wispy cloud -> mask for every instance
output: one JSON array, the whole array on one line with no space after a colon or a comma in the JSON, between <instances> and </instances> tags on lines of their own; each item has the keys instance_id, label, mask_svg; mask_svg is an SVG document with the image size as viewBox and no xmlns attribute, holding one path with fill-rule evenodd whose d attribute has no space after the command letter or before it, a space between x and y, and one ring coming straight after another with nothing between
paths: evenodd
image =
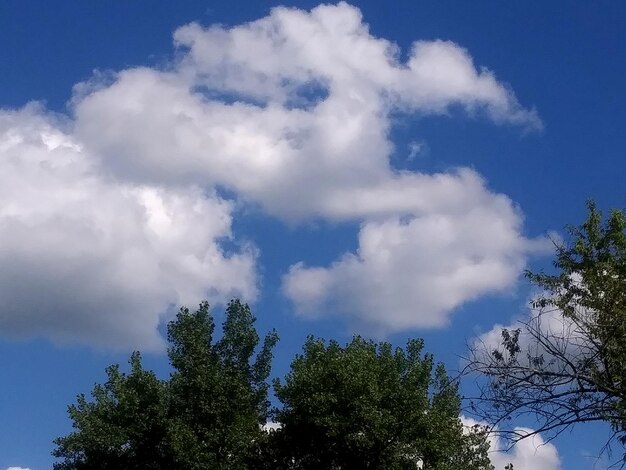
<instances>
[{"instance_id":1,"label":"wispy cloud","mask_svg":"<svg viewBox=\"0 0 626 470\"><path fill-rule=\"evenodd\" d=\"M418 156L422 155L428 152L428 144L424 141L411 141L408 146L409 154L408 152L407 160L411 161L415 160Z\"/></svg>"}]
</instances>

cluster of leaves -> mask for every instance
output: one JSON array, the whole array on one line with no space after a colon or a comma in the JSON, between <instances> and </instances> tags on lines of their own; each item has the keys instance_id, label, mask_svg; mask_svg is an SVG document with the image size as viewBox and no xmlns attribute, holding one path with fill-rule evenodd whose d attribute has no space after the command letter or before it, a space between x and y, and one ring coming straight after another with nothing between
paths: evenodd
<instances>
[{"instance_id":1,"label":"cluster of leaves","mask_svg":"<svg viewBox=\"0 0 626 470\"><path fill-rule=\"evenodd\" d=\"M291 371L282 383L276 380L274 385L277 397L284 406L274 416L283 426L271 435L271 441L280 443L274 448L286 450L285 455L278 455L271 468L279 469L415 469L417 461L422 463L420 468L441 470L492 469L487 454L488 446L483 430L477 428L465 433L460 420L460 399L456 385L451 383L442 365L435 366L431 355L422 355L423 343L419 340L409 341L405 350L400 348L393 350L389 343L376 343L356 337L344 348L334 341L328 343L310 336L304 347L304 353L293 361Z\"/></svg>"},{"instance_id":2,"label":"cluster of leaves","mask_svg":"<svg viewBox=\"0 0 626 470\"><path fill-rule=\"evenodd\" d=\"M275 332L267 334L259 353L252 362L259 339L249 307L236 300L228 305L221 340L213 342L215 324L205 302L195 313L183 308L168 326L169 356L174 372L168 381L159 380L153 372L143 370L139 352L130 357L131 371L127 376L116 365L107 369L108 381L103 385L96 385L92 393L93 401L88 401L84 395L78 395L77 404L68 407L75 431L56 440L53 455L63 460L54 466L55 470L86 469L217 469L245 469L257 443L263 438L262 426L268 419L267 382L270 370L273 348L278 338Z\"/></svg>"},{"instance_id":3,"label":"cluster of leaves","mask_svg":"<svg viewBox=\"0 0 626 470\"><path fill-rule=\"evenodd\" d=\"M570 243L557 245L555 263L557 274L527 272L527 276L542 294L531 304L535 311L530 320L514 330L503 330L501 345L493 351L480 346L472 351L469 370L479 372L488 379L475 409L482 416L501 420L530 413L537 419L537 431L552 437L576 424L594 421L608 422L614 429L613 437L626 444L626 211L613 210L605 221L594 203L588 203L588 219L579 227L569 227Z\"/></svg>"},{"instance_id":4,"label":"cluster of leaves","mask_svg":"<svg viewBox=\"0 0 626 470\"><path fill-rule=\"evenodd\" d=\"M213 341L214 322L205 303L194 313L184 308L168 326L169 358L174 371L168 380L159 380L152 371L143 370L139 353L132 354L130 373L122 373L117 366L108 367L106 384L94 386L92 401L80 394L77 403L68 407L75 431L55 441L56 470L103 469L258 469L400 470L421 468L425 470L492 470L487 454L489 447L484 428L464 429L460 419L460 399L456 385L451 382L442 365L435 365L432 356L423 353L423 342L411 340L404 349L355 337L346 347L310 337L301 356L296 357L285 379L274 381L275 394L283 406L272 411L268 401L268 380L276 334L271 332L260 347L253 317L247 305L234 300L228 307L221 340ZM270 418L279 424L278 429L270 432L264 429Z\"/></svg>"}]
</instances>

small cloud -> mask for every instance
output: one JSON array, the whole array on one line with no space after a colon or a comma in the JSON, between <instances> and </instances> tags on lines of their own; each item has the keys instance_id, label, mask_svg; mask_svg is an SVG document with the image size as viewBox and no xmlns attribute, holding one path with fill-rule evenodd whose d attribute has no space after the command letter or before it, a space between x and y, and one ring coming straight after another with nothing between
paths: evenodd
<instances>
[{"instance_id":1,"label":"small cloud","mask_svg":"<svg viewBox=\"0 0 626 470\"><path fill-rule=\"evenodd\" d=\"M409 161L413 161L417 156L423 156L427 154L429 150L428 144L424 141L411 141L408 146L409 152L407 159Z\"/></svg>"},{"instance_id":2,"label":"small cloud","mask_svg":"<svg viewBox=\"0 0 626 470\"><path fill-rule=\"evenodd\" d=\"M512 463L515 470L532 470L536 469L549 470L557 470L561 469L561 464L559 454L557 449L552 443L548 442L539 434L534 434L532 429L518 427L514 429L521 433L527 433L529 436L518 441L514 447L510 449L506 449L505 445L497 435L498 430L495 426L488 438L490 445L490 460L497 470L503 468L508 464ZM469 428L477 425L482 426L486 426L487 422L477 421L461 415L461 420L465 426Z\"/></svg>"},{"instance_id":3,"label":"small cloud","mask_svg":"<svg viewBox=\"0 0 626 470\"><path fill-rule=\"evenodd\" d=\"M282 426L283 425L277 422L268 421L263 427L264 430L268 432L273 432L281 428Z\"/></svg>"},{"instance_id":4,"label":"small cloud","mask_svg":"<svg viewBox=\"0 0 626 470\"><path fill-rule=\"evenodd\" d=\"M480 192L481 206L472 201L465 209L447 213L442 210L405 218L395 216L365 221L360 227L357 250L345 253L327 266L307 266L302 263L293 264L283 279L283 293L294 302L298 314L313 318L320 312L332 312L348 317L350 323L363 333L382 335L418 328L439 328L447 326L452 312L462 305L484 295L506 292L514 286L529 254L527 240L519 233L520 217L512 203L506 199L490 193L483 188Z\"/></svg>"}]
</instances>

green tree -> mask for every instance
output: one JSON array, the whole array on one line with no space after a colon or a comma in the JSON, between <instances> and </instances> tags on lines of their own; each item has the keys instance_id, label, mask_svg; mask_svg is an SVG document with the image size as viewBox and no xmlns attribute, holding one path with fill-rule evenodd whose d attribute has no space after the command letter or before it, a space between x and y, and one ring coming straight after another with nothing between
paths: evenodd
<instances>
[{"instance_id":1,"label":"green tree","mask_svg":"<svg viewBox=\"0 0 626 470\"><path fill-rule=\"evenodd\" d=\"M262 425L267 422L269 403L267 398L268 386L266 382L270 372L273 348L277 340L276 332L268 334L255 361L251 362L260 339L254 327L255 320L248 306L235 299L227 307L222 339L213 343L214 322L208 313L208 304L204 303L194 314L184 308L168 328L170 362L176 371L170 379L171 410L177 437L175 449L186 469L245 469L257 443L263 439Z\"/></svg>"},{"instance_id":2,"label":"green tree","mask_svg":"<svg viewBox=\"0 0 626 470\"><path fill-rule=\"evenodd\" d=\"M84 394L79 395L76 404L70 405L68 410L75 431L68 435L54 440L57 447L53 452L54 456L65 460L54 465L55 470L110 469L161 469L173 464L172 456L166 445L169 432L167 420L167 397L166 384L152 373L142 369L140 353L134 353L130 359L131 371L128 375L121 372L116 364L107 368L108 380L102 385L96 385L92 391L93 401L88 401Z\"/></svg>"},{"instance_id":3,"label":"green tree","mask_svg":"<svg viewBox=\"0 0 626 470\"><path fill-rule=\"evenodd\" d=\"M79 394L76 404L68 407L75 431L54 441L58 448L52 454L63 461L54 465L55 470L104 469L230 469L246 469L248 460L258 453L258 446L266 439L262 427L268 416L267 386L273 348L277 340L275 332L269 333L255 358L259 339L254 324L255 320L248 306L235 299L227 307L222 336L217 342L213 337L215 326L206 301L195 313L183 308L168 326L169 358L174 371L168 381L158 380L153 372L142 370L139 353L134 353L131 359L131 373L126 375L115 365L107 369L108 381L94 387L91 401Z\"/></svg>"},{"instance_id":4,"label":"green tree","mask_svg":"<svg viewBox=\"0 0 626 470\"><path fill-rule=\"evenodd\" d=\"M376 343L356 337L344 348L334 341L328 342L310 337L305 344L303 353L294 360L284 382L274 381L275 392L283 407L275 412L275 418L283 427L271 434L270 440L275 451L273 468L298 469L388 469L414 469L420 460L424 469L453 470L492 469L487 454L488 446L484 432L477 429L465 432L459 418L460 400L457 388L449 379L442 365L435 366L431 354L422 354L423 342L418 340L409 341L405 349L393 349L389 343Z\"/></svg>"},{"instance_id":5,"label":"green tree","mask_svg":"<svg viewBox=\"0 0 626 470\"><path fill-rule=\"evenodd\" d=\"M556 247L555 274L527 272L527 277L542 293L532 304L534 312L530 320L514 330L502 330L502 343L496 348L477 345L471 353L468 370L483 374L487 382L473 408L483 417L504 422L508 418L531 413L537 420L537 431L553 436L579 423L598 421L610 423L614 432L613 437L626 444L626 212L615 210L604 220L594 203L589 202L587 220L580 227L568 227L569 241ZM523 437L512 433L513 440Z\"/></svg>"}]
</instances>

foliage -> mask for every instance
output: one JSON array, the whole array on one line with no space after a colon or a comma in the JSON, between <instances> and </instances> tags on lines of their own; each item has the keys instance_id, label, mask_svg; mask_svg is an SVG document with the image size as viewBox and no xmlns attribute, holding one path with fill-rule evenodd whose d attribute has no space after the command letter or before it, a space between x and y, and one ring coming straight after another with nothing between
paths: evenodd
<instances>
[{"instance_id":1,"label":"foliage","mask_svg":"<svg viewBox=\"0 0 626 470\"><path fill-rule=\"evenodd\" d=\"M460 401L457 385L450 381L443 366L435 364L431 355L424 354L422 340L410 340L405 348L393 349L389 343L376 343L356 337L345 347L310 337L304 347L304 353L295 359L284 381L276 380L274 384L277 397L283 406L269 414L268 385L273 349L277 340L276 332L269 333L261 346L254 325L255 320L248 306L234 299L228 306L221 339L214 340L215 323L205 302L195 313L183 308L168 326L168 355L173 371L168 380L159 380L153 372L143 370L139 353L132 354L128 375L115 366L107 368L107 382L93 388L91 401L83 395L68 409L75 431L55 441L56 470L132 470L147 469L288 470L325 469L359 470L376 469L393 470L416 469L419 461L425 470L493 470L487 455L489 447L484 428L465 429L459 419ZM267 433L263 427L271 416L282 425L277 431Z\"/></svg>"},{"instance_id":2,"label":"foliage","mask_svg":"<svg viewBox=\"0 0 626 470\"><path fill-rule=\"evenodd\" d=\"M176 370L170 379L171 397L171 411L176 431L180 439L175 442L176 453L182 456L186 469L245 469L255 441L261 439L262 429L268 418L267 379L270 372L272 352L278 338L274 332L267 335L255 362L251 364L250 360L259 342L259 337L253 325L255 320L248 306L234 299L228 306L221 339L211 346L214 326L206 302L193 314L183 309L178 315L176 321L170 324L168 335L171 346L169 350L170 361Z\"/></svg>"},{"instance_id":3,"label":"foliage","mask_svg":"<svg viewBox=\"0 0 626 470\"><path fill-rule=\"evenodd\" d=\"M53 455L63 460L54 466L55 470L86 469L245 469L257 446L264 438L262 427L268 416L267 386L273 348L278 338L274 332L267 335L255 361L251 362L259 341L249 307L236 300L228 304L222 338L218 341L213 340L214 322L204 302L195 313L183 308L168 326L169 358L174 371L168 381L159 381L153 373L142 370L139 352L131 357L131 374L120 373L118 365L107 368L108 381L103 385L95 385L90 402L84 395L78 395L77 404L69 406L69 414L75 430L70 435L56 439Z\"/></svg>"},{"instance_id":4,"label":"foliage","mask_svg":"<svg viewBox=\"0 0 626 470\"><path fill-rule=\"evenodd\" d=\"M308 469L414 469L420 460L424 469L492 469L486 454L488 446L483 433L476 431L465 434L459 418L460 400L456 386L450 382L442 365L434 367L432 355L422 355L423 343L418 340L409 341L405 350L392 348L387 342L378 344L356 337L344 348L334 341L328 343L310 336L304 347L304 353L295 359L284 382L275 381L275 391L284 408L275 411L275 418L283 426L270 436L276 450L274 468Z\"/></svg>"},{"instance_id":5,"label":"foliage","mask_svg":"<svg viewBox=\"0 0 626 470\"><path fill-rule=\"evenodd\" d=\"M568 227L571 242L556 246L555 274L527 273L527 277L543 293L532 303L535 311L531 319L516 330L503 330L501 346L492 350L479 346L472 351L468 370L481 372L487 380L475 409L479 415L500 420L530 413L538 419L537 431L553 436L578 423L597 421L609 422L614 431L613 438L626 442L626 217L625 211L613 210L605 221L593 202L589 202L587 220L579 227ZM523 436L513 435L513 440Z\"/></svg>"},{"instance_id":6,"label":"foliage","mask_svg":"<svg viewBox=\"0 0 626 470\"><path fill-rule=\"evenodd\" d=\"M131 371L129 375L121 373L117 365L109 367L107 371L108 381L103 385L95 385L92 394L94 401L89 402L83 394L79 395L75 405L70 405L68 411L76 430L68 436L56 440L57 448L53 453L54 456L64 458L64 462L54 465L55 470L84 469L160 469L164 463L173 463L165 445L168 437L166 410L166 386L153 373L142 370L140 353L134 353L130 359Z\"/></svg>"}]
</instances>

